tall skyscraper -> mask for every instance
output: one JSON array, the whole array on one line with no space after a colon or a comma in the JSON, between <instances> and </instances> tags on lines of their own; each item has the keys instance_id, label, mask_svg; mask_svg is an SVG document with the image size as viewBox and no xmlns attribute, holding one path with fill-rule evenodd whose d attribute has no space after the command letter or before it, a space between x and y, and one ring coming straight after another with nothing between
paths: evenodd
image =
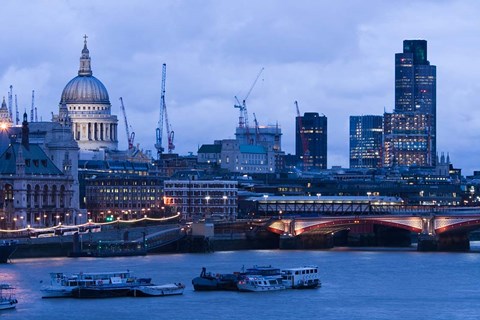
<instances>
[{"instance_id":1,"label":"tall skyscraper","mask_svg":"<svg viewBox=\"0 0 480 320\"><path fill-rule=\"evenodd\" d=\"M382 166L383 119L383 117L378 115L366 115L362 116L350 116L350 168L378 168Z\"/></svg>"},{"instance_id":2,"label":"tall skyscraper","mask_svg":"<svg viewBox=\"0 0 480 320\"><path fill-rule=\"evenodd\" d=\"M384 118L384 165L388 167L393 165L408 166L414 165L423 166L435 166L436 156L436 66L431 65L427 58L427 40L404 40L403 45L403 53L395 54L395 107L393 113L385 113Z\"/></svg>"},{"instance_id":3,"label":"tall skyscraper","mask_svg":"<svg viewBox=\"0 0 480 320\"><path fill-rule=\"evenodd\" d=\"M327 117L323 115L321 116L315 112L306 112L303 116L296 116L296 155L304 171L311 171L317 169L327 169Z\"/></svg>"}]
</instances>

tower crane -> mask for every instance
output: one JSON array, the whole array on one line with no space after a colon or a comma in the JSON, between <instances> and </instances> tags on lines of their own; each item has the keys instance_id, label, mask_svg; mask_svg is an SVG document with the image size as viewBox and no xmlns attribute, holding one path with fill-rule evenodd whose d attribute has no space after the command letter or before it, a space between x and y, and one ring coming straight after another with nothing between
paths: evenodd
<instances>
[{"instance_id":1,"label":"tower crane","mask_svg":"<svg viewBox=\"0 0 480 320\"><path fill-rule=\"evenodd\" d=\"M18 105L17 100L17 96L15 93L15 124L18 125L20 120L19 115Z\"/></svg>"},{"instance_id":2,"label":"tower crane","mask_svg":"<svg viewBox=\"0 0 480 320\"><path fill-rule=\"evenodd\" d=\"M246 101L256 84L260 76L264 69L263 66L257 75L254 81L242 102L241 104L239 100L235 95L235 99L237 103L234 107L239 109L240 113L239 118L239 128L244 128L246 136L247 142L249 144L251 143L250 139L249 128L248 117L248 113L246 103Z\"/></svg>"},{"instance_id":3,"label":"tower crane","mask_svg":"<svg viewBox=\"0 0 480 320\"><path fill-rule=\"evenodd\" d=\"M11 84L9 88L10 89L8 95L8 101L9 117L12 122L15 122L13 121L12 106L13 93L12 91L13 87Z\"/></svg>"},{"instance_id":4,"label":"tower crane","mask_svg":"<svg viewBox=\"0 0 480 320\"><path fill-rule=\"evenodd\" d=\"M174 132L171 128L168 118L167 109L165 99L166 72L166 66L165 62L162 66L162 75L161 92L160 111L160 115L157 128L156 129L156 140L155 147L157 150L157 159L160 159L162 154L165 149L162 145L163 139L163 132L164 120L165 122L167 138L167 149L168 153L172 153L175 148L174 142Z\"/></svg>"},{"instance_id":5,"label":"tower crane","mask_svg":"<svg viewBox=\"0 0 480 320\"><path fill-rule=\"evenodd\" d=\"M308 145L308 141L307 141L305 136L302 122L302 118L299 110L298 103L296 100L294 103L296 107L297 118L297 122L300 134L302 146L303 169L306 170L308 166L308 157L310 153L309 154Z\"/></svg>"},{"instance_id":6,"label":"tower crane","mask_svg":"<svg viewBox=\"0 0 480 320\"><path fill-rule=\"evenodd\" d=\"M32 90L32 101L30 113L30 122L33 122L34 120L34 92L36 91Z\"/></svg>"},{"instance_id":7,"label":"tower crane","mask_svg":"<svg viewBox=\"0 0 480 320\"><path fill-rule=\"evenodd\" d=\"M122 97L121 97L119 98L120 102L121 109L123 113L126 131L127 138L128 144L128 149L131 153L132 149L133 151L134 145L135 131L130 134L130 130L129 129L131 128L128 123L127 117Z\"/></svg>"},{"instance_id":8,"label":"tower crane","mask_svg":"<svg viewBox=\"0 0 480 320\"><path fill-rule=\"evenodd\" d=\"M258 144L260 136L259 130L259 126L255 113L253 113L255 128L255 144Z\"/></svg>"}]
</instances>

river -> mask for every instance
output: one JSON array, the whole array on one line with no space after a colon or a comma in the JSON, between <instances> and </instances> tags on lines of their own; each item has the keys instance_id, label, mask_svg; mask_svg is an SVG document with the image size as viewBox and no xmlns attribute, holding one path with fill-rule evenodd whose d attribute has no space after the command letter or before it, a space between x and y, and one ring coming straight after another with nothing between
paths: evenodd
<instances>
[{"instance_id":1,"label":"river","mask_svg":"<svg viewBox=\"0 0 480 320\"><path fill-rule=\"evenodd\" d=\"M1 319L117 319L264 319L480 319L480 249L467 253L421 253L411 249L393 249L355 250L344 248L336 248L331 250L305 251L266 250L217 252L205 254L163 254L138 257L18 259L9 264L0 265L0 282L7 282L16 287L18 303L16 310L0 311ZM48 272L87 272L128 269L137 275L151 277L154 283L182 282L187 285L184 294L179 296L148 298L120 298L89 300L65 299L41 299L40 287L48 281ZM243 266L266 265L281 267L312 265L319 265L322 284L322 288L310 290L290 290L278 292L258 293L224 292L195 292L190 281L199 274L203 266L212 272L226 272L239 271Z\"/></svg>"}]
</instances>

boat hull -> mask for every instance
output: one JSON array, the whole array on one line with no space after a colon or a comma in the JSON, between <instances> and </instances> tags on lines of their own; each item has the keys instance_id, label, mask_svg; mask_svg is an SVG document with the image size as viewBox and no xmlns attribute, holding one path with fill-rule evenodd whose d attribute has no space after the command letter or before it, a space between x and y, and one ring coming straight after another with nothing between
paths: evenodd
<instances>
[{"instance_id":1,"label":"boat hull","mask_svg":"<svg viewBox=\"0 0 480 320\"><path fill-rule=\"evenodd\" d=\"M136 297L158 297L163 296L182 295L184 290L184 285L168 284L170 285L164 285L140 286L132 288L129 295Z\"/></svg>"},{"instance_id":2,"label":"boat hull","mask_svg":"<svg viewBox=\"0 0 480 320\"><path fill-rule=\"evenodd\" d=\"M42 294L42 298L46 299L51 298L63 298L72 297L72 293L73 287L72 289L56 288L45 288L41 289Z\"/></svg>"},{"instance_id":3,"label":"boat hull","mask_svg":"<svg viewBox=\"0 0 480 320\"><path fill-rule=\"evenodd\" d=\"M132 286L104 286L100 287L79 287L72 290L72 297L84 299L103 298L124 297L128 296L131 290L132 290Z\"/></svg>"},{"instance_id":4,"label":"boat hull","mask_svg":"<svg viewBox=\"0 0 480 320\"><path fill-rule=\"evenodd\" d=\"M11 309L15 308L17 304L17 300L15 299L8 299L0 301L0 310L4 310Z\"/></svg>"}]
</instances>

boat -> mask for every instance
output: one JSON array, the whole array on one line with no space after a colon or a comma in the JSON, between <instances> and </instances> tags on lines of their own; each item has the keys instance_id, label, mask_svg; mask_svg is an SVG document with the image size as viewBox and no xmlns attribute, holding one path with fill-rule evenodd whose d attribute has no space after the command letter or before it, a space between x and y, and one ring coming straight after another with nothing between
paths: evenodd
<instances>
[{"instance_id":1,"label":"boat","mask_svg":"<svg viewBox=\"0 0 480 320\"><path fill-rule=\"evenodd\" d=\"M7 263L16 250L18 246L18 241L16 240L4 240L0 242L0 263Z\"/></svg>"},{"instance_id":2,"label":"boat","mask_svg":"<svg viewBox=\"0 0 480 320\"><path fill-rule=\"evenodd\" d=\"M249 275L248 275L247 275L237 283L238 290L246 292L253 292L274 291L285 290L286 288L283 283L281 278L274 276Z\"/></svg>"},{"instance_id":3,"label":"boat","mask_svg":"<svg viewBox=\"0 0 480 320\"><path fill-rule=\"evenodd\" d=\"M298 289L311 288L316 288L321 286L319 275L318 268L317 266L303 266L305 267L287 268L281 270L283 284L288 288Z\"/></svg>"},{"instance_id":4,"label":"boat","mask_svg":"<svg viewBox=\"0 0 480 320\"><path fill-rule=\"evenodd\" d=\"M15 289L8 284L0 284L0 310L12 309L15 308L18 302L13 291Z\"/></svg>"},{"instance_id":5,"label":"boat","mask_svg":"<svg viewBox=\"0 0 480 320\"><path fill-rule=\"evenodd\" d=\"M280 269L270 266L255 266L252 268L250 268L241 274L241 277L237 284L238 291L251 292L276 291L287 289L283 283L283 281Z\"/></svg>"},{"instance_id":6,"label":"boat","mask_svg":"<svg viewBox=\"0 0 480 320\"><path fill-rule=\"evenodd\" d=\"M178 283L172 283L174 284L155 285L141 286L133 287L129 293L130 296L139 297L153 297L162 296L179 295L183 294L184 289L185 285Z\"/></svg>"},{"instance_id":7,"label":"boat","mask_svg":"<svg viewBox=\"0 0 480 320\"><path fill-rule=\"evenodd\" d=\"M80 287L84 287L99 286L104 284L110 283L112 278L116 279L118 278L122 280L119 282L135 282L132 273L128 271L112 272L90 273L83 273L83 272L71 274L59 273L50 273L50 284L42 287L42 298L56 298L73 297L73 290L74 290Z\"/></svg>"},{"instance_id":8,"label":"boat","mask_svg":"<svg viewBox=\"0 0 480 320\"><path fill-rule=\"evenodd\" d=\"M207 274L205 266L204 268L203 266L200 276L193 279L192 283L194 290L199 291L227 290L228 291L237 291L238 289L237 284L239 280L239 273L225 274L213 274L209 272Z\"/></svg>"},{"instance_id":9,"label":"boat","mask_svg":"<svg viewBox=\"0 0 480 320\"><path fill-rule=\"evenodd\" d=\"M129 295L132 290L138 287L147 286L153 285L150 278L138 278L130 276L128 277L114 276L106 281L100 281L83 286L79 286L73 289L72 290L72 296L75 298L101 298L124 297Z\"/></svg>"}]
</instances>

